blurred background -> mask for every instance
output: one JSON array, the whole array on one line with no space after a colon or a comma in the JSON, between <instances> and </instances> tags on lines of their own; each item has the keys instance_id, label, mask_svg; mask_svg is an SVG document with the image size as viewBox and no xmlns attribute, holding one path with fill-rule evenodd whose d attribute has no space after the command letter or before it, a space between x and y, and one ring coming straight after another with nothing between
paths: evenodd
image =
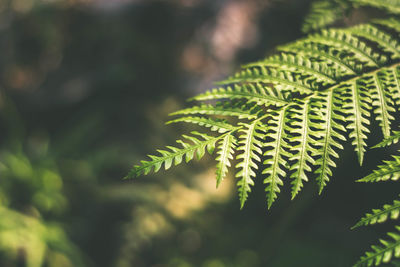
<instances>
[{"instance_id":1,"label":"blurred background","mask_svg":"<svg viewBox=\"0 0 400 267\"><path fill-rule=\"evenodd\" d=\"M131 166L163 146L173 144L180 134L190 131L181 125L165 126L169 113L187 105L185 99L212 87L214 82L222 79L244 64L272 53L275 46L301 37L301 25L311 0L250 0L246 1L210 0L0 0L0 266L57 267L82 266L162 267L350 266L384 231L391 230L392 224L388 224L354 230L349 230L364 213L396 198L398 191L393 184L357 184L353 181L370 172L381 159L388 159L391 151L368 151L363 168L358 167L356 156L348 144L325 191L319 196L316 184L311 181L294 201L290 201L290 188L286 185L272 209L267 211L262 180L258 179L245 208L240 210L233 176L227 177L219 189L215 189L214 160L210 158L130 181L122 180ZM368 144L376 144L381 137L376 128Z\"/></svg>"}]
</instances>

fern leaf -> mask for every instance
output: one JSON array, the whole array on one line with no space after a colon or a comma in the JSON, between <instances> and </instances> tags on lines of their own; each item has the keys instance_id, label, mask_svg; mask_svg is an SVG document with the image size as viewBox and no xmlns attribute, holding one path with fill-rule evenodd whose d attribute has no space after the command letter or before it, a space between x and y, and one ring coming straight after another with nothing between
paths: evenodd
<instances>
[{"instance_id":1,"label":"fern leaf","mask_svg":"<svg viewBox=\"0 0 400 267\"><path fill-rule=\"evenodd\" d=\"M373 7L385 9L387 11L396 14L400 14L400 1L398 0L351 0L351 1L353 4L369 6L373 6Z\"/></svg>"},{"instance_id":2,"label":"fern leaf","mask_svg":"<svg viewBox=\"0 0 400 267\"><path fill-rule=\"evenodd\" d=\"M288 148L288 144L285 140L286 136L285 127L286 129L287 110L288 106L285 107L277 111L272 112L266 128L266 136L270 141L265 141L264 146L266 150L263 156L269 157L262 163L267 166L262 173L268 175L264 180L264 184L267 184L265 190L267 193L267 203L269 209L277 197L277 195L280 191L279 186L283 185L281 178L285 176L286 173L282 167L286 165L286 161L282 156L290 157L291 155L286 151Z\"/></svg>"},{"instance_id":3,"label":"fern leaf","mask_svg":"<svg viewBox=\"0 0 400 267\"><path fill-rule=\"evenodd\" d=\"M397 0L320 0L312 3L309 14L306 16L305 21L302 26L302 32L309 32L320 29L325 28L336 21L343 18L349 11L351 7L356 7L361 5L366 6L370 6L385 9L389 12L396 14L400 14L400 2Z\"/></svg>"},{"instance_id":4,"label":"fern leaf","mask_svg":"<svg viewBox=\"0 0 400 267\"><path fill-rule=\"evenodd\" d=\"M201 157L204 150L200 143L218 145L217 168L217 186L226 175L236 150L238 187L241 208L247 199L256 175L256 170L260 166L262 148L265 152L263 162L266 166L264 170L268 209L275 201L283 183L283 178L290 173L292 199L300 192L304 182L309 180L308 174L314 168L320 193L330 179L339 150L343 149L341 142L345 140L346 125L360 164L362 164L367 146L370 121L372 114L382 129L387 144L398 139L389 139L400 102L400 64L398 37L395 33L398 21L388 19L374 24L357 26L346 30L332 29L323 31L282 47L280 54L249 65L233 76L222 82L220 87L192 98L198 101L223 100L214 105L204 103L175 112L179 117L170 122L182 122L198 124L221 134L217 137L186 137L191 144L181 141L183 148L169 147L168 151L161 150L159 156L151 156L151 160L142 162L142 166L135 166L131 173L131 177L159 170L163 164L168 168L174 163L179 164L185 156L190 160L196 152ZM372 174L359 181L395 180L400 178L399 157L395 157L393 161L387 162ZM220 117L231 117L237 126L232 125ZM238 142L235 141L234 132L239 132Z\"/></svg>"},{"instance_id":5,"label":"fern leaf","mask_svg":"<svg viewBox=\"0 0 400 267\"><path fill-rule=\"evenodd\" d=\"M211 131L215 131L219 133L223 133L234 130L237 128L235 127L223 120L214 120L209 118L199 117L192 117L188 116L190 117L183 117L172 120L167 122L166 124L181 122L191 123L210 128Z\"/></svg>"},{"instance_id":6,"label":"fern leaf","mask_svg":"<svg viewBox=\"0 0 400 267\"><path fill-rule=\"evenodd\" d=\"M238 131L242 133L239 137L239 147L236 149L243 152L238 154L237 158L240 162L235 166L239 170L236 175L240 180L237 182L239 194L241 208L243 208L245 201L247 200L248 194L251 190L251 186L255 184L252 178L256 176L254 169L258 169L258 166L256 162L261 162L260 156L262 153L261 146L262 148L262 135L260 127L260 120L256 120L250 124L240 124L244 127Z\"/></svg>"},{"instance_id":7,"label":"fern leaf","mask_svg":"<svg viewBox=\"0 0 400 267\"><path fill-rule=\"evenodd\" d=\"M385 88L385 80L388 78L387 71L381 71L372 75L372 79L374 84L371 92L372 104L374 106L374 110L373 110L376 115L376 118L379 122L380 127L381 125L383 135L386 138L390 136L391 122L395 118L390 114L395 111L393 102L390 97L389 92Z\"/></svg>"},{"instance_id":8,"label":"fern leaf","mask_svg":"<svg viewBox=\"0 0 400 267\"><path fill-rule=\"evenodd\" d=\"M369 40L376 42L383 50L391 54L393 59L398 58L400 58L400 45L396 40L386 33L371 25L358 25L360 26L353 27L349 29L349 31L359 36L365 37Z\"/></svg>"},{"instance_id":9,"label":"fern leaf","mask_svg":"<svg viewBox=\"0 0 400 267\"><path fill-rule=\"evenodd\" d=\"M217 152L218 155L216 159L219 162L217 163L216 178L217 181L216 186L217 188L225 177L228 171L228 169L231 165L230 160L232 160L234 151L237 144L236 138L231 134L227 134L220 142Z\"/></svg>"},{"instance_id":10,"label":"fern leaf","mask_svg":"<svg viewBox=\"0 0 400 267\"><path fill-rule=\"evenodd\" d=\"M381 239L379 245L372 245L372 251L367 252L355 265L355 267L373 266L377 266L383 263L388 263L393 257L398 258L400 257L400 226L395 226L397 232L388 232L388 236L393 240L389 241Z\"/></svg>"},{"instance_id":11,"label":"fern leaf","mask_svg":"<svg viewBox=\"0 0 400 267\"><path fill-rule=\"evenodd\" d=\"M196 132L191 133L197 137L184 135L182 136L192 142L190 143L180 140L178 140L177 143L181 144L182 148L175 147L171 146L167 146L168 150L157 150L160 154L160 156L148 155L152 159L149 161L141 161L141 165L137 165L133 167L126 177L127 178L134 178L143 174L146 175L150 173L151 171L158 172L163 165L166 170L170 168L173 163L177 165L181 163L184 156L187 163L194 158L195 154L199 160L202 158L204 154L206 149L211 154L215 147L215 143L220 139L224 137L224 135L217 137L212 137L205 134ZM203 140L199 139L200 136Z\"/></svg>"},{"instance_id":12,"label":"fern leaf","mask_svg":"<svg viewBox=\"0 0 400 267\"><path fill-rule=\"evenodd\" d=\"M373 20L372 22L376 24L385 26L398 32L400 32L400 21L398 19L392 18L388 18L390 19L385 19Z\"/></svg>"},{"instance_id":13,"label":"fern leaf","mask_svg":"<svg viewBox=\"0 0 400 267\"><path fill-rule=\"evenodd\" d=\"M259 105L271 105L280 106L284 105L288 103L288 101L284 99L283 95L279 92L275 92L273 89L262 85L258 83L257 84L239 85L235 84L233 87L229 86L225 88L220 87L199 95L191 99L193 100L202 101L208 100L221 99L229 98L227 99L240 99L242 98L247 99L248 102L253 102Z\"/></svg>"},{"instance_id":14,"label":"fern leaf","mask_svg":"<svg viewBox=\"0 0 400 267\"><path fill-rule=\"evenodd\" d=\"M283 46L278 47L278 50L286 52L289 52L309 57L311 59L317 59L315 60L326 62L327 65L333 68L338 69L342 72L342 75L355 75L358 71L359 67L352 61L347 60L348 54L341 51L328 46L315 43L311 43L303 42L303 46L295 45L291 44Z\"/></svg>"},{"instance_id":15,"label":"fern leaf","mask_svg":"<svg viewBox=\"0 0 400 267\"><path fill-rule=\"evenodd\" d=\"M291 71L304 75L308 75L314 78L324 86L334 83L337 79L338 73L329 69L327 65L317 62L313 62L307 58L298 55L294 55L283 53L279 55L272 56L262 61L257 62L246 65L245 64L245 68L254 67L279 67L280 70Z\"/></svg>"},{"instance_id":16,"label":"fern leaf","mask_svg":"<svg viewBox=\"0 0 400 267\"><path fill-rule=\"evenodd\" d=\"M397 106L400 107L400 70L399 66L394 66L392 67L387 69L386 72L386 78L385 85L388 89L391 96L394 102L396 102Z\"/></svg>"},{"instance_id":17,"label":"fern leaf","mask_svg":"<svg viewBox=\"0 0 400 267\"><path fill-rule=\"evenodd\" d=\"M386 138L381 142L374 146L373 148L376 148L390 146L390 145L398 143L400 140L400 131L393 131L392 135L390 137Z\"/></svg>"},{"instance_id":18,"label":"fern leaf","mask_svg":"<svg viewBox=\"0 0 400 267\"><path fill-rule=\"evenodd\" d=\"M355 59L359 60L365 64L365 66L373 67L377 67L381 65L382 61L386 60L386 58L374 52L372 48L365 43L361 41L349 32L334 29L321 31L321 34L316 34L303 41L309 42L310 41L336 47L343 51L347 51L354 54Z\"/></svg>"},{"instance_id":19,"label":"fern leaf","mask_svg":"<svg viewBox=\"0 0 400 267\"><path fill-rule=\"evenodd\" d=\"M288 116L290 119L288 131L290 135L289 141L293 144L292 150L293 154L290 158L294 163L290 167L289 172L293 172L289 178L293 179L291 183L292 187L291 194L293 199L299 193L303 186L303 181L309 181L306 172L311 172L311 166L315 165L315 160L309 155L317 152L310 144L314 141L311 136L311 129L310 127L311 123L310 115L313 111L310 102L310 98L303 101L299 101L290 107Z\"/></svg>"},{"instance_id":20,"label":"fern leaf","mask_svg":"<svg viewBox=\"0 0 400 267\"><path fill-rule=\"evenodd\" d=\"M357 154L360 166L362 165L364 156L366 149L367 143L366 145L367 134L371 131L365 126L370 124L369 120L370 114L370 108L369 104L371 100L368 93L368 89L364 86L360 85L359 80L354 80L346 89L343 95L343 101L344 103L343 108L349 122L348 128L350 132L349 135L352 140L353 138L352 144Z\"/></svg>"},{"instance_id":21,"label":"fern leaf","mask_svg":"<svg viewBox=\"0 0 400 267\"><path fill-rule=\"evenodd\" d=\"M393 204L388 204L384 205L381 209L374 209L369 213L366 214L357 224L352 227L352 229L362 226L372 225L378 223L382 223L390 219L394 220L399 218L400 212L400 200L394 200Z\"/></svg>"},{"instance_id":22,"label":"fern leaf","mask_svg":"<svg viewBox=\"0 0 400 267\"><path fill-rule=\"evenodd\" d=\"M390 161L384 161L385 164L383 165L378 166L378 169L373 171L372 173L365 177L358 180L356 181L359 182L375 182L391 180L398 180L400 177L400 156L393 156L394 160Z\"/></svg>"},{"instance_id":23,"label":"fern leaf","mask_svg":"<svg viewBox=\"0 0 400 267\"><path fill-rule=\"evenodd\" d=\"M279 71L279 70L262 67L258 68L248 68L242 71L237 73L232 77L226 80L219 83L219 84L223 84L257 82L270 83L275 85L276 89L283 91L289 91L300 92L304 94L309 94L318 87L312 84L308 84L297 76L293 76L291 72L285 71Z\"/></svg>"},{"instance_id":24,"label":"fern leaf","mask_svg":"<svg viewBox=\"0 0 400 267\"><path fill-rule=\"evenodd\" d=\"M170 114L171 116L176 115L191 115L195 114L208 115L213 115L230 116L237 117L240 119L246 118L247 119L253 119L257 118L260 110L258 107L254 106L253 108L249 108L243 105L230 105L230 103L220 103L215 106L207 104L203 104L199 106L195 106L186 109L180 110Z\"/></svg>"},{"instance_id":25,"label":"fern leaf","mask_svg":"<svg viewBox=\"0 0 400 267\"><path fill-rule=\"evenodd\" d=\"M308 15L306 16L305 21L302 26L302 31L305 32L311 32L311 31L323 28L333 23L344 16L345 12L349 9L350 6L348 2L343 0L325 0L321 1L316 1L312 3L310 11Z\"/></svg>"},{"instance_id":26,"label":"fern leaf","mask_svg":"<svg viewBox=\"0 0 400 267\"><path fill-rule=\"evenodd\" d=\"M318 129L315 136L320 138L316 143L317 148L315 156L319 156L315 163L318 167L315 173L318 174L317 181L319 188L319 193L321 193L326 184L329 180L329 177L332 176L332 172L331 168L336 166L332 158L337 158L339 157L335 149L343 149L343 147L336 139L344 141L347 139L338 131L346 132L343 125L345 118L341 115L337 113L341 105L341 101L337 97L334 90L329 91L318 95L320 101L324 102L322 118L323 123L323 127L322 129L315 120L322 120L315 115L313 118L312 126ZM337 123L335 120L341 121L341 124Z\"/></svg>"}]
</instances>

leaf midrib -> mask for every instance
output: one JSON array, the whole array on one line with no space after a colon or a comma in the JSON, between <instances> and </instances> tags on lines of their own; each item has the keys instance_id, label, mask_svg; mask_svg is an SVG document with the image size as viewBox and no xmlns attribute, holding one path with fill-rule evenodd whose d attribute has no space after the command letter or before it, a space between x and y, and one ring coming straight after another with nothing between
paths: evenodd
<instances>
[{"instance_id":1,"label":"leaf midrib","mask_svg":"<svg viewBox=\"0 0 400 267\"><path fill-rule=\"evenodd\" d=\"M304 142L300 142L302 143L300 155L299 160L299 166L297 178L294 180L299 181L299 179L301 184L301 175L302 171L304 174L304 166L306 163L306 155L307 151L306 148L308 144L308 137L309 139L308 132L308 118L309 100L308 100L304 103L303 114L303 120L304 122L303 127L302 136L304 136ZM293 192L292 194L292 200L298 192L300 190L296 188L296 190L293 196Z\"/></svg>"},{"instance_id":2,"label":"leaf midrib","mask_svg":"<svg viewBox=\"0 0 400 267\"><path fill-rule=\"evenodd\" d=\"M318 178L319 189L319 193L321 193L325 183L324 178L326 176L326 172L327 168L329 168L327 161L328 161L329 153L328 154L329 146L329 140L331 137L331 121L333 109L332 104L333 93L334 91L333 90L328 92L328 98L327 96L328 101L327 106L327 112L326 117L327 115L326 126L326 132L324 140L323 150L322 163L320 169L321 167L321 172Z\"/></svg>"},{"instance_id":3,"label":"leaf midrib","mask_svg":"<svg viewBox=\"0 0 400 267\"><path fill-rule=\"evenodd\" d=\"M285 122L283 119L285 113L288 106L287 106L281 110L279 116L277 123L278 123L277 136L276 140L275 153L274 162L272 166L271 165L272 169L271 178L272 176L271 182L269 186L271 189L268 196L268 207L270 208L274 200L274 196L276 195L275 190L276 182L276 178L278 178L276 173L279 166L280 153L282 140L283 130L283 124L284 126Z\"/></svg>"}]
</instances>

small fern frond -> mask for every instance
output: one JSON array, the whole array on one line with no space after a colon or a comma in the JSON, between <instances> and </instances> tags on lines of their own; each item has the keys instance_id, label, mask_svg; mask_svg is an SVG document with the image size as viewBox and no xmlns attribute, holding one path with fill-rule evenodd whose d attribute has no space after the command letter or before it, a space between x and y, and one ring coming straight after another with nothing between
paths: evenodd
<instances>
[{"instance_id":1,"label":"small fern frond","mask_svg":"<svg viewBox=\"0 0 400 267\"><path fill-rule=\"evenodd\" d=\"M372 75L372 79L370 79L369 83L373 82L373 85L366 85L372 88L371 94L373 110L376 115L376 118L379 122L380 127L381 125L383 135L386 138L390 136L391 128L391 122L395 118L390 114L395 112L394 104L390 96L390 92L386 90L387 79L391 79L389 75L390 69L386 69ZM367 79L364 80L367 81Z\"/></svg>"},{"instance_id":2,"label":"small fern frond","mask_svg":"<svg viewBox=\"0 0 400 267\"><path fill-rule=\"evenodd\" d=\"M365 64L365 66L370 67L377 67L381 65L386 59L385 57L377 53L369 46L365 43L361 41L353 35L347 31L334 29L324 30L319 34L312 35L311 38L304 39L303 41L308 42L313 42L336 47L342 51L346 51L353 54L353 59L358 60Z\"/></svg>"},{"instance_id":3,"label":"small fern frond","mask_svg":"<svg viewBox=\"0 0 400 267\"><path fill-rule=\"evenodd\" d=\"M391 180L398 180L400 177L400 156L393 156L394 160L390 161L384 161L385 164L383 165L378 166L378 169L373 171L372 173L365 177L358 180L356 181L359 182L377 182Z\"/></svg>"},{"instance_id":4,"label":"small fern frond","mask_svg":"<svg viewBox=\"0 0 400 267\"><path fill-rule=\"evenodd\" d=\"M280 70L283 70L293 72L297 74L307 75L313 78L323 86L337 82L338 73L328 67L325 63L313 62L306 57L298 55L293 55L285 53L282 53L279 55L272 56L262 61L257 62L246 65L245 64L245 68L258 67L279 67Z\"/></svg>"},{"instance_id":5,"label":"small fern frond","mask_svg":"<svg viewBox=\"0 0 400 267\"><path fill-rule=\"evenodd\" d=\"M395 144L399 142L400 140L400 131L393 131L392 135L390 137L386 138L382 141L373 147L373 148L377 148L389 146L393 144Z\"/></svg>"},{"instance_id":6,"label":"small fern frond","mask_svg":"<svg viewBox=\"0 0 400 267\"><path fill-rule=\"evenodd\" d=\"M311 43L303 42L303 46L295 45L291 44L278 47L278 50L285 52L295 53L294 54L306 56L311 59L315 59L319 61L325 62L328 66L335 69L339 69L342 75L355 75L359 71L359 67L352 61L347 60L348 54L341 51L325 45L315 43Z\"/></svg>"},{"instance_id":7,"label":"small fern frond","mask_svg":"<svg viewBox=\"0 0 400 267\"><path fill-rule=\"evenodd\" d=\"M344 16L344 15L350 6L349 2L345 0L325 0L321 1L316 1L312 3L311 8L309 13L306 17L304 22L302 26L302 32L309 32L323 28L333 23Z\"/></svg>"},{"instance_id":8,"label":"small fern frond","mask_svg":"<svg viewBox=\"0 0 400 267\"><path fill-rule=\"evenodd\" d=\"M343 111L346 115L346 118L349 122L347 128L350 132L349 135L352 140L352 144L357 154L360 166L362 164L363 160L366 149L367 144L366 143L367 135L370 131L367 127L370 123L369 119L370 115L370 108L369 104L371 100L368 93L368 89L364 86L362 86L358 80L354 80L346 89L342 96L344 104L343 107Z\"/></svg>"},{"instance_id":9,"label":"small fern frond","mask_svg":"<svg viewBox=\"0 0 400 267\"><path fill-rule=\"evenodd\" d=\"M166 124L168 124L180 122L191 123L210 128L211 131L215 131L219 133L224 133L228 131L232 131L236 129L236 127L230 124L224 120L214 120L210 118L200 117L194 117L188 116L190 117L183 117L168 121Z\"/></svg>"},{"instance_id":10,"label":"small fern frond","mask_svg":"<svg viewBox=\"0 0 400 267\"><path fill-rule=\"evenodd\" d=\"M386 33L374 26L366 24L362 25L361 25L354 27L353 27L348 30L356 35L361 36L369 40L377 43L382 49L384 51L389 53L393 59L398 58L400 58L400 44L393 38L388 34Z\"/></svg>"},{"instance_id":11,"label":"small fern frond","mask_svg":"<svg viewBox=\"0 0 400 267\"><path fill-rule=\"evenodd\" d=\"M292 199L299 193L303 186L303 181L309 181L306 172L311 172L311 166L315 165L315 160L309 154L316 154L316 150L310 144L316 141L312 138L312 133L311 124L312 126L311 117L313 116L313 112L310 98L308 98L303 101L299 101L290 107L288 116L291 120L289 122L290 126L288 130L290 136L289 140L292 145L292 151L293 155L289 159L293 161L288 172L292 173L290 177L292 179L292 189L291 191ZM314 117L319 116L314 113Z\"/></svg>"},{"instance_id":12,"label":"small fern frond","mask_svg":"<svg viewBox=\"0 0 400 267\"><path fill-rule=\"evenodd\" d=\"M398 32L400 32L400 21L394 18L388 18L390 19L385 19L373 20L372 22L375 24L382 25L387 27Z\"/></svg>"},{"instance_id":13,"label":"small fern frond","mask_svg":"<svg viewBox=\"0 0 400 267\"><path fill-rule=\"evenodd\" d=\"M259 168L256 162L260 162L261 160L260 155L262 155L262 143L263 135L259 120L256 120L250 124L246 124L242 123L243 128L239 130L240 135L238 143L239 143L237 150L242 152L237 155L237 158L240 162L235 166L239 170L235 176L240 179L237 184L238 186L239 195L241 208L243 208L245 201L247 200L248 194L251 190L251 186L255 184L252 178L256 176L255 170Z\"/></svg>"},{"instance_id":14,"label":"small fern frond","mask_svg":"<svg viewBox=\"0 0 400 267\"><path fill-rule=\"evenodd\" d=\"M336 149L343 149L343 146L338 142L347 140L339 131L346 132L346 131L343 125L345 121L344 116L339 114L341 103L340 99L334 94L334 90L318 94L318 101L323 103L322 112L322 117L313 117L312 127L316 128L317 136L319 139L314 143L317 149L314 155L318 157L314 164L318 167L315 173L318 174L317 181L319 188L319 193L321 193L326 184L329 180L329 177L332 176L332 172L331 168L336 166L332 158L338 158L339 156L335 150ZM317 125L322 121L322 126ZM340 124L336 122L340 120Z\"/></svg>"},{"instance_id":15,"label":"small fern frond","mask_svg":"<svg viewBox=\"0 0 400 267\"><path fill-rule=\"evenodd\" d=\"M267 139L264 144L265 151L264 156L268 158L262 163L267 167L263 170L262 174L266 174L267 176L264 180L264 184L266 184L267 204L269 209L277 197L277 195L280 191L279 185L280 186L284 185L282 179L286 174L283 167L285 167L287 160L283 158L285 156L289 158L292 155L288 153L289 145L286 141L287 135L285 129L287 129L286 123L287 119L287 110L289 106L285 106L279 110L271 112L267 127L266 128L266 137Z\"/></svg>"},{"instance_id":16,"label":"small fern frond","mask_svg":"<svg viewBox=\"0 0 400 267\"><path fill-rule=\"evenodd\" d=\"M230 160L233 160L233 156L235 149L237 145L237 141L235 137L231 134L227 134L219 143L219 145L217 148L217 153L218 155L216 159L218 162L216 168L217 166L216 173L216 181L217 179L216 186L217 188L225 177L228 172L228 169L231 165Z\"/></svg>"},{"instance_id":17,"label":"small fern frond","mask_svg":"<svg viewBox=\"0 0 400 267\"><path fill-rule=\"evenodd\" d=\"M355 5L371 6L374 7L384 9L389 12L395 14L400 14L400 1L398 0L349 0Z\"/></svg>"},{"instance_id":18,"label":"small fern frond","mask_svg":"<svg viewBox=\"0 0 400 267\"><path fill-rule=\"evenodd\" d=\"M400 257L400 226L395 226L397 232L389 232L388 235L392 240L390 241L380 239L380 245L372 245L372 251L367 252L355 265L355 267L362 267L377 266L383 263L388 263L393 257L398 258Z\"/></svg>"},{"instance_id":19,"label":"small fern frond","mask_svg":"<svg viewBox=\"0 0 400 267\"><path fill-rule=\"evenodd\" d=\"M222 138L229 133L217 137L213 137L202 133L196 132L192 132L193 136L183 135L183 137L191 142L191 143L180 140L177 141L177 143L181 144L182 148L175 147L171 146L167 146L168 150L157 150L160 154L160 156L148 155L152 159L149 161L141 161L141 165L135 165L132 169L128 174L126 178L134 178L141 175L147 175L153 170L155 173L159 171L163 164L166 170L170 168L172 164L177 165L181 163L184 157L186 162L191 161L196 154L197 159L201 159L204 155L206 149L211 155L215 147L216 142Z\"/></svg>"},{"instance_id":20,"label":"small fern frond","mask_svg":"<svg viewBox=\"0 0 400 267\"><path fill-rule=\"evenodd\" d=\"M351 9L352 8L362 6L369 6L377 8L384 9L389 12L395 14L400 14L400 2L397 0L319 0L312 3L309 13L308 13L302 26L302 31L306 33L317 30L325 28L330 25L337 21L344 18Z\"/></svg>"},{"instance_id":21,"label":"small fern frond","mask_svg":"<svg viewBox=\"0 0 400 267\"><path fill-rule=\"evenodd\" d=\"M258 106L254 106L250 108L248 106L238 103L239 104L234 104L226 102L227 103L218 103L214 106L209 104L203 104L199 106L195 106L185 109L174 112L170 114L171 116L178 115L191 115L195 114L206 115L213 115L228 116L237 117L240 119L253 119L257 118L261 110Z\"/></svg>"},{"instance_id":22,"label":"small fern frond","mask_svg":"<svg viewBox=\"0 0 400 267\"><path fill-rule=\"evenodd\" d=\"M191 99L192 100L202 101L220 99L247 99L247 101L251 103L255 103L259 105L272 105L279 106L286 105L288 102L281 93L263 85L258 83L254 84L249 84L229 86L225 88L222 87L211 90L197 96Z\"/></svg>"},{"instance_id":23,"label":"small fern frond","mask_svg":"<svg viewBox=\"0 0 400 267\"><path fill-rule=\"evenodd\" d=\"M245 83L254 83L258 82L267 83L273 84L277 90L283 91L287 91L298 92L305 94L309 94L313 92L313 90L317 89L317 85L307 83L307 82L302 80L301 77L293 76L291 72L287 71L282 71L271 68L261 67L257 68L248 68L237 73L233 76L219 83L220 84Z\"/></svg>"},{"instance_id":24,"label":"small fern frond","mask_svg":"<svg viewBox=\"0 0 400 267\"><path fill-rule=\"evenodd\" d=\"M400 107L400 67L398 66L394 66L385 71L386 75L385 80L385 85L388 89L389 90L389 94L398 107Z\"/></svg>"},{"instance_id":25,"label":"small fern frond","mask_svg":"<svg viewBox=\"0 0 400 267\"><path fill-rule=\"evenodd\" d=\"M357 224L352 227L352 229L362 226L373 225L377 223L381 223L385 222L389 219L395 220L399 218L400 212L400 200L394 200L393 204L386 204L380 209L374 209L369 213L366 214Z\"/></svg>"}]
</instances>

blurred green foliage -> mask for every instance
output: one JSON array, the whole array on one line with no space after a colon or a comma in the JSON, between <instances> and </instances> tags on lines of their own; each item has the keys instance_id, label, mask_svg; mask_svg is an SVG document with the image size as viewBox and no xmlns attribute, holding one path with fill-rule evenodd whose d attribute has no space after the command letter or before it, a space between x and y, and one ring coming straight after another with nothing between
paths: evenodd
<instances>
[{"instance_id":1,"label":"blurred green foliage","mask_svg":"<svg viewBox=\"0 0 400 267\"><path fill-rule=\"evenodd\" d=\"M0 207L0 214L2 218L0 224L0 244L2 260L1 262L2 266L17 266L22 265L31 267L40 266L84 266L82 262L80 253L67 237L62 227L46 223L39 219L31 216L27 216L8 208Z\"/></svg>"}]
</instances>

